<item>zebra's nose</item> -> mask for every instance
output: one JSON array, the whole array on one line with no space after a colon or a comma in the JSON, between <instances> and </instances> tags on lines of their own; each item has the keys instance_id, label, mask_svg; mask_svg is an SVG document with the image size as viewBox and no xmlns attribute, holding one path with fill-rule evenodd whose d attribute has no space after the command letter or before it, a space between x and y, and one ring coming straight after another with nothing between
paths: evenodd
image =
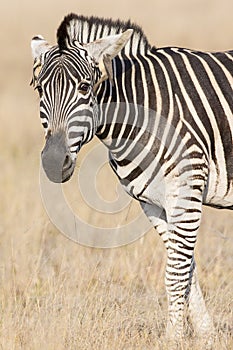
<instances>
[{"instance_id":1,"label":"zebra's nose","mask_svg":"<svg viewBox=\"0 0 233 350\"><path fill-rule=\"evenodd\" d=\"M46 174L50 181L57 183L65 182L71 177L73 170L73 163L68 151L64 134L60 132L58 134L52 135L47 139L45 146L41 154L42 164L44 170Z\"/></svg>"}]
</instances>

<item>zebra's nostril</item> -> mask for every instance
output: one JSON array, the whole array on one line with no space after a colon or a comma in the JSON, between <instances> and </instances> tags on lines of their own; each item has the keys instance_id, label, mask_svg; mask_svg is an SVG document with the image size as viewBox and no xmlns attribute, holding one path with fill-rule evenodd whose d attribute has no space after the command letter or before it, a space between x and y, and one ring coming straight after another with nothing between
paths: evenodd
<instances>
[{"instance_id":1,"label":"zebra's nostril","mask_svg":"<svg viewBox=\"0 0 233 350\"><path fill-rule=\"evenodd\" d=\"M65 170L69 169L72 165L72 161L70 156L68 155L66 155L63 166L64 171Z\"/></svg>"},{"instance_id":2,"label":"zebra's nostril","mask_svg":"<svg viewBox=\"0 0 233 350\"><path fill-rule=\"evenodd\" d=\"M47 141L48 137L49 139L52 134L52 131L49 129L48 129L45 137Z\"/></svg>"}]
</instances>

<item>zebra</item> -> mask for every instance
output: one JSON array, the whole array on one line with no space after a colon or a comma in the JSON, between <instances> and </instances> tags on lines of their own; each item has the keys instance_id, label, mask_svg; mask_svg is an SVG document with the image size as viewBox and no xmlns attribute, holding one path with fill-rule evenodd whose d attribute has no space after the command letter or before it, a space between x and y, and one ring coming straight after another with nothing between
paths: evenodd
<instances>
[{"instance_id":1,"label":"zebra","mask_svg":"<svg viewBox=\"0 0 233 350\"><path fill-rule=\"evenodd\" d=\"M131 22L93 17L87 17L71 13L64 18L57 31L57 44L53 47L40 35L33 38L31 44L34 62L32 84L39 94L40 100L40 118L45 131L45 145L41 155L43 168L48 178L53 182L61 183L69 180L73 174L78 153L82 146L97 136L109 150L109 162L125 190L140 203L143 210L164 241L167 253L165 280L168 302L168 311L166 335L175 342L184 336L184 314L186 305L195 330L198 335L204 337L214 334L213 322L208 313L198 281L194 250L201 219L203 204L219 208L233 209L233 149L232 145L233 125L233 100L232 96L233 72L233 51L221 52L203 52L177 47L156 48L150 45L141 27Z\"/></svg>"}]
</instances>

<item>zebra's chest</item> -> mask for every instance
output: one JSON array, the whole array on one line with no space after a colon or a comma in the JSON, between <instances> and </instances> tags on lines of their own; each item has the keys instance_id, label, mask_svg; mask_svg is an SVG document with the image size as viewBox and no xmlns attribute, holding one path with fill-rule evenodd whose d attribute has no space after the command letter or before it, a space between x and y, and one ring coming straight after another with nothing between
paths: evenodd
<instances>
[{"instance_id":1,"label":"zebra's chest","mask_svg":"<svg viewBox=\"0 0 233 350\"><path fill-rule=\"evenodd\" d=\"M139 201L157 205L163 209L165 205L165 201L167 186L167 182L165 186L165 180L163 172L161 171L154 172L155 166L154 164L151 168L144 168L142 172L138 172L133 163L130 167L119 166L115 160L115 159L110 156L110 164L114 172L117 176L121 184L124 189L130 196Z\"/></svg>"}]
</instances>

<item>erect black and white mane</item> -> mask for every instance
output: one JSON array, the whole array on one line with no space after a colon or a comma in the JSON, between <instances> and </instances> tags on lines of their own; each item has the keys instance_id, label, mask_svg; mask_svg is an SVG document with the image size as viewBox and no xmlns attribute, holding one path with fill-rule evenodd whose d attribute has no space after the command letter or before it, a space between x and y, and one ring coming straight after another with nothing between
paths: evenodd
<instances>
[{"instance_id":1,"label":"erect black and white mane","mask_svg":"<svg viewBox=\"0 0 233 350\"><path fill-rule=\"evenodd\" d=\"M65 49L71 45L73 41L77 41L82 44L91 42L99 39L109 35L115 35L125 31L128 29L133 29L134 32L128 44L127 45L129 50L144 51L150 49L150 46L147 39L142 30L141 27L131 22L130 20L125 22L119 20L105 19L97 17L87 17L79 15L74 14L70 14L64 18L64 19L57 31L57 40L59 47L61 51Z\"/></svg>"}]
</instances>

